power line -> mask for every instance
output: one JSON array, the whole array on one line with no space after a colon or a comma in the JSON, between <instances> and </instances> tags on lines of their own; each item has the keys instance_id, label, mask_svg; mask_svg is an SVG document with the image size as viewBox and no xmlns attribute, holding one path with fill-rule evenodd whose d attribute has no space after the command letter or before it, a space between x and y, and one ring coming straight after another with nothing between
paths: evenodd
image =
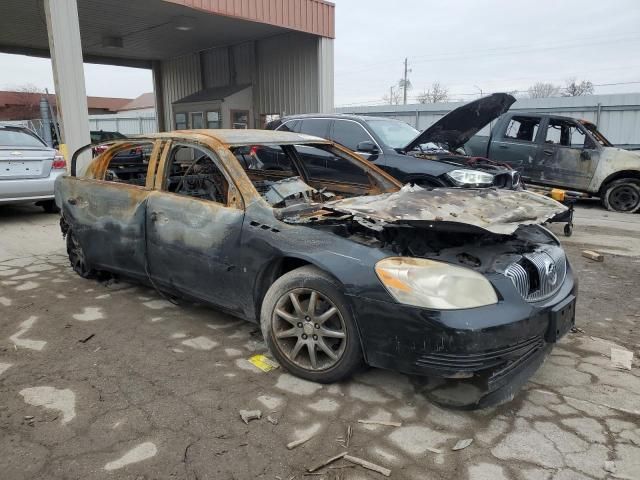
<instances>
[{"instance_id":1,"label":"power line","mask_svg":"<svg viewBox=\"0 0 640 480\"><path fill-rule=\"evenodd\" d=\"M554 51L566 49L581 48L588 46L595 46L609 44L614 44L624 42L633 42L640 41L640 36L634 35L598 41L587 41L575 43L546 45L542 44L537 46L525 45L506 47L498 47L474 50L468 50L463 52L442 54L431 54L412 56L412 63L441 62L471 58L479 56L488 57L518 55L524 53L528 53L542 51ZM398 60L393 61L386 61L373 63L364 65L365 68L337 72L339 76L355 74L377 69L381 66L394 63Z\"/></svg>"},{"instance_id":2,"label":"power line","mask_svg":"<svg viewBox=\"0 0 640 480\"><path fill-rule=\"evenodd\" d=\"M363 106L380 104L381 106L384 102L380 99L368 100L360 102L336 105L338 107ZM593 87L618 86L627 85L640 84L640 80L638 81L616 82L609 83L593 84ZM520 90L502 89L498 91L485 92L486 96L494 93L503 92L507 92L515 94L522 93L528 93L528 90ZM449 96L453 97L460 96L478 96L478 92L470 92L468 93L449 93ZM569 89L566 87L559 87L558 90L565 91ZM418 99L419 95L409 97L414 100Z\"/></svg>"}]
</instances>

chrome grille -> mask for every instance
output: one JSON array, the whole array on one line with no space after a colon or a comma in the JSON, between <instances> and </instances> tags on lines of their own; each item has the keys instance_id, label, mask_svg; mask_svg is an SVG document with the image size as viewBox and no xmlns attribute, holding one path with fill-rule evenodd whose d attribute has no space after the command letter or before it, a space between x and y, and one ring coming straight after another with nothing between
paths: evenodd
<instances>
[{"instance_id":1,"label":"chrome grille","mask_svg":"<svg viewBox=\"0 0 640 480\"><path fill-rule=\"evenodd\" d=\"M504 270L504 274L511 279L515 287L526 301L532 302L544 300L556 293L564 281L567 267L565 252L560 248L555 246L549 246L531 253L526 254L517 262L511 264Z\"/></svg>"}]
</instances>

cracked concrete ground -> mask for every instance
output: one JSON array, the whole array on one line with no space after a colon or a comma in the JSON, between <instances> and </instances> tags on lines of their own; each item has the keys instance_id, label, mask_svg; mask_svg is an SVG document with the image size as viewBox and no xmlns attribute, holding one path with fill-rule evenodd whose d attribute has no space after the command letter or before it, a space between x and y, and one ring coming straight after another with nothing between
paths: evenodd
<instances>
[{"instance_id":1,"label":"cracked concrete ground","mask_svg":"<svg viewBox=\"0 0 640 480\"><path fill-rule=\"evenodd\" d=\"M593 263L579 256L580 244L566 245L581 283L577 325L585 331L568 335L514 401L498 407L472 412L448 410L435 405L421 393L421 380L372 368L341 384L321 385L299 380L278 369L264 374L246 360L265 348L256 326L193 303L174 306L148 288L123 282L107 283L81 279L68 267L55 216L41 214L35 209L24 207L0 210L0 350L0 477L10 479L155 479L302 479L304 468L346 450L335 440L353 427L349 453L392 469L392 479L539 480L640 479L640 334L636 326L640 320L639 258L608 256L604 263ZM362 479L384 477L340 461L318 478ZM608 358L612 344L634 351L637 357L631 371L615 369ZM244 424L238 410L262 410L262 418ZM285 444L312 434L314 438L290 451ZM399 427L357 423L359 419L402 423ZM459 452L450 449L461 439L474 439L472 444ZM640 240L630 234L628 243Z\"/></svg>"}]
</instances>

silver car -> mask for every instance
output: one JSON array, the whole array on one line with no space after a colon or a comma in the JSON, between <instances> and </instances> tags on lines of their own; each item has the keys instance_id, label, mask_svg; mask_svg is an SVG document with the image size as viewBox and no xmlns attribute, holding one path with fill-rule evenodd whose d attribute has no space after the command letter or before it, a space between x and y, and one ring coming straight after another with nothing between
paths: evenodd
<instances>
[{"instance_id":1,"label":"silver car","mask_svg":"<svg viewBox=\"0 0 640 480\"><path fill-rule=\"evenodd\" d=\"M35 133L26 128L15 126L0 126L0 204L35 203L43 207L46 212L53 213L58 211L54 199L54 183L57 177L66 173L66 163L64 157L56 150L47 146Z\"/></svg>"}]
</instances>

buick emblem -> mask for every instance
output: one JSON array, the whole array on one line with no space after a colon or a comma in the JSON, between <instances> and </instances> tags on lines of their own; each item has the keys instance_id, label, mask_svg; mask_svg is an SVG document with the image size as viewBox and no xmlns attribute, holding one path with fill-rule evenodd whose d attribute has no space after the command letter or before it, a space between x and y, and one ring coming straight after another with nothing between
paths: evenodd
<instances>
[{"instance_id":1,"label":"buick emblem","mask_svg":"<svg viewBox=\"0 0 640 480\"><path fill-rule=\"evenodd\" d=\"M11 153L10 151L10 155L15 156L22 156L22 152L18 151L12 151Z\"/></svg>"}]
</instances>

